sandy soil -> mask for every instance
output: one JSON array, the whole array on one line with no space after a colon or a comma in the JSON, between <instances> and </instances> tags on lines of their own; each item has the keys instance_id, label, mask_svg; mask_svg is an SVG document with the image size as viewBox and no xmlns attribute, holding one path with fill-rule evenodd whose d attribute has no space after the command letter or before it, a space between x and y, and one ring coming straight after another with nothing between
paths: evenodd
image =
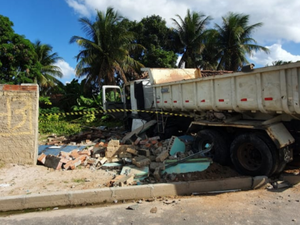
<instances>
[{"instance_id":1,"label":"sandy soil","mask_svg":"<svg viewBox=\"0 0 300 225\"><path fill-rule=\"evenodd\" d=\"M110 171L101 169L96 170L92 170L88 168L80 167L73 170L54 170L41 165L32 166L26 165L20 165L8 164L0 169L0 195L1 196L40 194L61 191L68 191L89 189L98 188L103 188L107 186L114 176L119 174L119 171L114 170ZM227 167L223 167L215 163L213 163L208 169L202 172L197 172L186 174L182 174L175 177L173 176L171 181L166 175L166 179L161 182L169 182L184 181L206 179L215 179L239 176L235 171ZM150 182L154 182L153 178Z\"/></svg>"},{"instance_id":2,"label":"sandy soil","mask_svg":"<svg viewBox=\"0 0 300 225\"><path fill-rule=\"evenodd\" d=\"M83 168L84 169L68 170L64 171L60 170L55 170L38 165L37 166L21 165L14 165L10 164L0 169L0 196L16 195L20 195L39 194L60 191L80 190L87 189L97 188L102 187L110 181L113 177L115 173L113 171L97 170L93 171L89 169Z\"/></svg>"}]
</instances>

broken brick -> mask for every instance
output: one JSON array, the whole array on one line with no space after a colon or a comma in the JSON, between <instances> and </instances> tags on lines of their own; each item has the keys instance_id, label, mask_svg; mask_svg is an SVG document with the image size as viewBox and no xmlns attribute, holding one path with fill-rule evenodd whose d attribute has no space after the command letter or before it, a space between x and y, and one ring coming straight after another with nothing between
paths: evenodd
<instances>
[{"instance_id":1,"label":"broken brick","mask_svg":"<svg viewBox=\"0 0 300 225\"><path fill-rule=\"evenodd\" d=\"M139 137L138 137L137 138L134 143L136 145L140 144L138 143L143 139Z\"/></svg>"},{"instance_id":2,"label":"broken brick","mask_svg":"<svg viewBox=\"0 0 300 225\"><path fill-rule=\"evenodd\" d=\"M65 164L71 160L66 158L61 158L60 162Z\"/></svg>"},{"instance_id":3,"label":"broken brick","mask_svg":"<svg viewBox=\"0 0 300 225\"><path fill-rule=\"evenodd\" d=\"M157 144L159 142L156 140L152 140L149 142L153 145Z\"/></svg>"},{"instance_id":4,"label":"broken brick","mask_svg":"<svg viewBox=\"0 0 300 225\"><path fill-rule=\"evenodd\" d=\"M159 167L160 168L163 170L165 166L164 165L162 162L151 162L150 167L149 165L150 169L150 170L154 170Z\"/></svg>"},{"instance_id":5,"label":"broken brick","mask_svg":"<svg viewBox=\"0 0 300 225\"><path fill-rule=\"evenodd\" d=\"M149 143L149 142L148 138L147 140L141 140L139 143L139 144L144 145Z\"/></svg>"},{"instance_id":6,"label":"broken brick","mask_svg":"<svg viewBox=\"0 0 300 225\"><path fill-rule=\"evenodd\" d=\"M62 151L59 153L59 157L60 156L64 158L69 158L70 156L70 152L66 152Z\"/></svg>"},{"instance_id":7,"label":"broken brick","mask_svg":"<svg viewBox=\"0 0 300 225\"><path fill-rule=\"evenodd\" d=\"M68 162L63 166L65 169L69 169L73 170L74 169L82 163L83 163L87 156L83 155L80 156L73 160L71 160Z\"/></svg>"},{"instance_id":8,"label":"broken brick","mask_svg":"<svg viewBox=\"0 0 300 225\"><path fill-rule=\"evenodd\" d=\"M109 142L105 153L105 157L110 158L114 156L117 152L119 150L120 144L119 145L119 140L112 140L110 141Z\"/></svg>"},{"instance_id":9,"label":"broken brick","mask_svg":"<svg viewBox=\"0 0 300 225\"><path fill-rule=\"evenodd\" d=\"M70 156L74 159L78 158L79 156L78 150L76 148L74 151L73 149L70 153Z\"/></svg>"},{"instance_id":10,"label":"broken brick","mask_svg":"<svg viewBox=\"0 0 300 225\"><path fill-rule=\"evenodd\" d=\"M148 157L150 156L150 150L146 149L138 149L138 154L141 155Z\"/></svg>"},{"instance_id":11,"label":"broken brick","mask_svg":"<svg viewBox=\"0 0 300 225\"><path fill-rule=\"evenodd\" d=\"M57 169L61 169L59 167L59 165L61 166L60 162L61 158L58 157L53 155L47 155L45 159L45 161L44 165L49 168Z\"/></svg>"},{"instance_id":12,"label":"broken brick","mask_svg":"<svg viewBox=\"0 0 300 225\"><path fill-rule=\"evenodd\" d=\"M121 152L118 156L120 158L132 158L132 155L129 153L125 153Z\"/></svg>"},{"instance_id":13,"label":"broken brick","mask_svg":"<svg viewBox=\"0 0 300 225\"><path fill-rule=\"evenodd\" d=\"M82 150L78 152L80 154L78 155L83 155L90 156L91 154L91 150L89 149L86 149Z\"/></svg>"},{"instance_id":14,"label":"broken brick","mask_svg":"<svg viewBox=\"0 0 300 225\"><path fill-rule=\"evenodd\" d=\"M156 158L157 163L158 162L162 162L167 158L169 157L169 151L167 150L162 151Z\"/></svg>"},{"instance_id":15,"label":"broken brick","mask_svg":"<svg viewBox=\"0 0 300 225\"><path fill-rule=\"evenodd\" d=\"M154 140L159 140L161 138L159 136L155 136L147 139L151 141Z\"/></svg>"},{"instance_id":16,"label":"broken brick","mask_svg":"<svg viewBox=\"0 0 300 225\"><path fill-rule=\"evenodd\" d=\"M47 155L46 156L43 152L37 159L37 161L43 164L45 164L46 157Z\"/></svg>"},{"instance_id":17,"label":"broken brick","mask_svg":"<svg viewBox=\"0 0 300 225\"><path fill-rule=\"evenodd\" d=\"M158 155L163 151L163 147L161 146L159 147L154 150L153 151L154 155Z\"/></svg>"},{"instance_id":18,"label":"broken brick","mask_svg":"<svg viewBox=\"0 0 300 225\"><path fill-rule=\"evenodd\" d=\"M101 166L102 165L106 163L108 159L105 157L103 157L100 161Z\"/></svg>"},{"instance_id":19,"label":"broken brick","mask_svg":"<svg viewBox=\"0 0 300 225\"><path fill-rule=\"evenodd\" d=\"M133 177L135 176L132 175L120 175L116 176L113 180L111 180L109 185L110 187L115 186L123 186L125 184L129 185L133 183L134 181Z\"/></svg>"},{"instance_id":20,"label":"broken brick","mask_svg":"<svg viewBox=\"0 0 300 225\"><path fill-rule=\"evenodd\" d=\"M140 156L133 158L132 161L133 164L140 168L145 166L150 165L151 161L149 158L143 156Z\"/></svg>"},{"instance_id":21,"label":"broken brick","mask_svg":"<svg viewBox=\"0 0 300 225\"><path fill-rule=\"evenodd\" d=\"M86 160L87 164L95 165L100 161L97 159L93 158L89 158Z\"/></svg>"},{"instance_id":22,"label":"broken brick","mask_svg":"<svg viewBox=\"0 0 300 225\"><path fill-rule=\"evenodd\" d=\"M150 148L151 147L151 143L148 143L143 146L146 148Z\"/></svg>"},{"instance_id":23,"label":"broken brick","mask_svg":"<svg viewBox=\"0 0 300 225\"><path fill-rule=\"evenodd\" d=\"M125 150L129 153L136 155L138 154L137 150L132 148L128 148Z\"/></svg>"}]
</instances>

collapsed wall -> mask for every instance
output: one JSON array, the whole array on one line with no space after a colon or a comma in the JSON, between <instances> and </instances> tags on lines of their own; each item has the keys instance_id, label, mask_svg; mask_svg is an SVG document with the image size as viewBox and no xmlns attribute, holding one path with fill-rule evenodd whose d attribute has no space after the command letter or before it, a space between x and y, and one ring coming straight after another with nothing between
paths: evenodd
<instances>
[{"instance_id":1,"label":"collapsed wall","mask_svg":"<svg viewBox=\"0 0 300 225\"><path fill-rule=\"evenodd\" d=\"M38 85L34 84L18 85L10 85L4 84L0 86L0 160L6 163L29 164L36 164L37 160L38 148L38 106L39 92Z\"/></svg>"}]
</instances>

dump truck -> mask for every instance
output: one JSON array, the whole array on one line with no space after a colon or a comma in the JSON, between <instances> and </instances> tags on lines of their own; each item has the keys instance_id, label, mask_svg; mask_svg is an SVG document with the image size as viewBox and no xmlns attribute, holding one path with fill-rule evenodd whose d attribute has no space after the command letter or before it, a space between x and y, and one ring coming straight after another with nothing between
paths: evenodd
<instances>
[{"instance_id":1,"label":"dump truck","mask_svg":"<svg viewBox=\"0 0 300 225\"><path fill-rule=\"evenodd\" d=\"M277 66L271 66L255 69L249 65L246 69L239 72L217 71L206 71L198 69L169 69L143 68L144 73L148 75L147 79L142 79L129 82L122 87L114 86L103 86L103 93L113 90L120 93L122 101L116 102L111 102L106 99L104 93L103 104L105 109L118 109L118 112L126 115L126 120L133 130L154 119L158 122L150 131L162 138L168 138L174 135L191 134L194 138L193 151L204 151L211 146L214 146L206 154L216 162L225 165L233 165L238 172L245 175L265 175L269 176L280 173L288 163L292 161L295 154L299 154L300 128L300 62Z\"/></svg>"}]
</instances>

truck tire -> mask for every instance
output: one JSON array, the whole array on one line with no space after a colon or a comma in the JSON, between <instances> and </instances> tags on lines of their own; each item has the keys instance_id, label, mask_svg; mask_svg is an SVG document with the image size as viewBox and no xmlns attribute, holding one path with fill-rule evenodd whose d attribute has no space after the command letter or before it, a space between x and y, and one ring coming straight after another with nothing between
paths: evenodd
<instances>
[{"instance_id":1,"label":"truck tire","mask_svg":"<svg viewBox=\"0 0 300 225\"><path fill-rule=\"evenodd\" d=\"M253 176L264 175L269 176L273 174L277 170L278 166L278 153L273 143L268 139L264 135L255 133L246 133L236 137L231 144L230 151L231 160L235 167L238 172L244 175L249 175Z\"/></svg>"},{"instance_id":2,"label":"truck tire","mask_svg":"<svg viewBox=\"0 0 300 225\"><path fill-rule=\"evenodd\" d=\"M220 133L215 130L205 129L207 130L201 130L197 135L194 142L193 149L194 153L204 150L208 147L213 144L213 146L212 150L207 153L204 154L205 157L211 157L213 161L218 163L222 165L228 165L230 162L230 154L228 145L225 140L220 134Z\"/></svg>"}]
</instances>

